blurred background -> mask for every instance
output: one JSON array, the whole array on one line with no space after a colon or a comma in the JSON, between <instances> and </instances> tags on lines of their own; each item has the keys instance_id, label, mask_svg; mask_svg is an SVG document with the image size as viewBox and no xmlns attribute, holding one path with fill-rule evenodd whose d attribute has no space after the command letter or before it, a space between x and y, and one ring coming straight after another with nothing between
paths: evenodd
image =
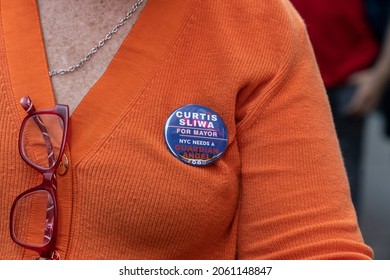
<instances>
[{"instance_id":1,"label":"blurred background","mask_svg":"<svg viewBox=\"0 0 390 280\"><path fill-rule=\"evenodd\" d=\"M390 0L350 0L346 1L334 0L290 0L305 21L309 35L330 102L337 133L347 172L350 185L352 199L356 209L360 226L366 243L374 249L375 259L390 260Z\"/></svg>"},{"instance_id":2,"label":"blurred background","mask_svg":"<svg viewBox=\"0 0 390 280\"><path fill-rule=\"evenodd\" d=\"M363 174L362 195L362 202L360 224L363 235L367 244L368 244L375 250L375 259L390 260L390 140L384 136L384 125L382 116L378 113L373 113L368 118L364 138L364 148L362 174Z\"/></svg>"}]
</instances>

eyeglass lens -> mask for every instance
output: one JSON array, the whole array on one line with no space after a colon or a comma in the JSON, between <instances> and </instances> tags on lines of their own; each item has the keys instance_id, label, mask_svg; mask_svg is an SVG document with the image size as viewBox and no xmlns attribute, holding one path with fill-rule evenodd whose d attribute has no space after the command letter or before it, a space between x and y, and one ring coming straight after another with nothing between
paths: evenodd
<instances>
[{"instance_id":1,"label":"eyeglass lens","mask_svg":"<svg viewBox=\"0 0 390 280\"><path fill-rule=\"evenodd\" d=\"M56 163L60 150L64 132L63 129L64 125L62 120L59 116L52 114L40 114L29 117L26 121L22 131L22 148L27 158L32 162L43 168L51 168Z\"/></svg>"},{"instance_id":2,"label":"eyeglass lens","mask_svg":"<svg viewBox=\"0 0 390 280\"><path fill-rule=\"evenodd\" d=\"M21 197L16 203L14 213L12 218L14 227L13 229L15 236L20 242L33 246L43 246L47 245L53 236L54 212L54 203L53 198L50 193L44 190L40 190L29 193L25 196Z\"/></svg>"}]
</instances>

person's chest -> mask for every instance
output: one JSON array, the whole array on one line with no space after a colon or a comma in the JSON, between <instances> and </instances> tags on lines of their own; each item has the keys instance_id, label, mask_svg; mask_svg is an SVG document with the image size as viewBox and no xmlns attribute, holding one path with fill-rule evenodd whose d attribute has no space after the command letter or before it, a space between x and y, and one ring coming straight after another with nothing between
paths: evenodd
<instances>
[{"instance_id":1,"label":"person's chest","mask_svg":"<svg viewBox=\"0 0 390 280\"><path fill-rule=\"evenodd\" d=\"M55 75L51 77L51 81L56 101L60 104L67 104L72 114L83 98L101 77L114 57L126 36L129 32L146 3L146 0L139 6L128 20L111 35L111 39L104 40L107 34L111 32L133 7L135 0L115 1L115 6L109 1L38 1L39 14L46 54L50 71L65 69L81 64L83 65L73 72L62 75ZM97 51L92 50L96 47Z\"/></svg>"}]
</instances>

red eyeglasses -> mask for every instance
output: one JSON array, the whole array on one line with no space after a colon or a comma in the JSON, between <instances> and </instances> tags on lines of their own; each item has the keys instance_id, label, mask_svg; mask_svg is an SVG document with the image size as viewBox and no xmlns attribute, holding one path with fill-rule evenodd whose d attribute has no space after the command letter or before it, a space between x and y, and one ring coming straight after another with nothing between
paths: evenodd
<instances>
[{"instance_id":1,"label":"red eyeglasses","mask_svg":"<svg viewBox=\"0 0 390 280\"><path fill-rule=\"evenodd\" d=\"M57 236L58 216L58 211L56 195L57 182L55 174L61 161L66 143L69 118L69 110L67 105L57 105L52 109L37 111L32 103L30 98L26 96L21 99L20 103L28 114L22 123L19 136L19 151L21 156L26 163L43 175L43 182L39 185L28 190L20 194L15 200L11 208L10 221L10 228L11 238L18 244L25 248L33 250L39 253L41 259L59 259L59 255L55 248Z\"/></svg>"}]
</instances>

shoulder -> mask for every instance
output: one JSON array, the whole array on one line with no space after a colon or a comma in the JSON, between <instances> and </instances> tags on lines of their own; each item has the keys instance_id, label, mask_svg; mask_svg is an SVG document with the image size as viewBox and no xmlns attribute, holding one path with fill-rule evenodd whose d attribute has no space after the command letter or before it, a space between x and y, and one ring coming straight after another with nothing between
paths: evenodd
<instances>
[{"instance_id":1,"label":"shoulder","mask_svg":"<svg viewBox=\"0 0 390 280\"><path fill-rule=\"evenodd\" d=\"M305 26L302 19L292 5L289 0L266 0L216 1L209 0L203 1L201 5L196 5L193 12L194 24L203 29L205 36L209 35L215 37L211 40L218 40L226 42L236 46L250 50L257 51L266 49L277 52L282 49L285 51L301 35L306 32Z\"/></svg>"},{"instance_id":2,"label":"shoulder","mask_svg":"<svg viewBox=\"0 0 390 280\"><path fill-rule=\"evenodd\" d=\"M289 0L253 0L231 1L211 1L202 1L202 5L198 6L197 9L202 11L205 20L210 20L216 22L222 21L227 25L240 25L245 28L273 27L274 30L280 30L287 25L298 26L302 26L303 24L302 20ZM212 18L206 17L208 16L212 16Z\"/></svg>"}]
</instances>

